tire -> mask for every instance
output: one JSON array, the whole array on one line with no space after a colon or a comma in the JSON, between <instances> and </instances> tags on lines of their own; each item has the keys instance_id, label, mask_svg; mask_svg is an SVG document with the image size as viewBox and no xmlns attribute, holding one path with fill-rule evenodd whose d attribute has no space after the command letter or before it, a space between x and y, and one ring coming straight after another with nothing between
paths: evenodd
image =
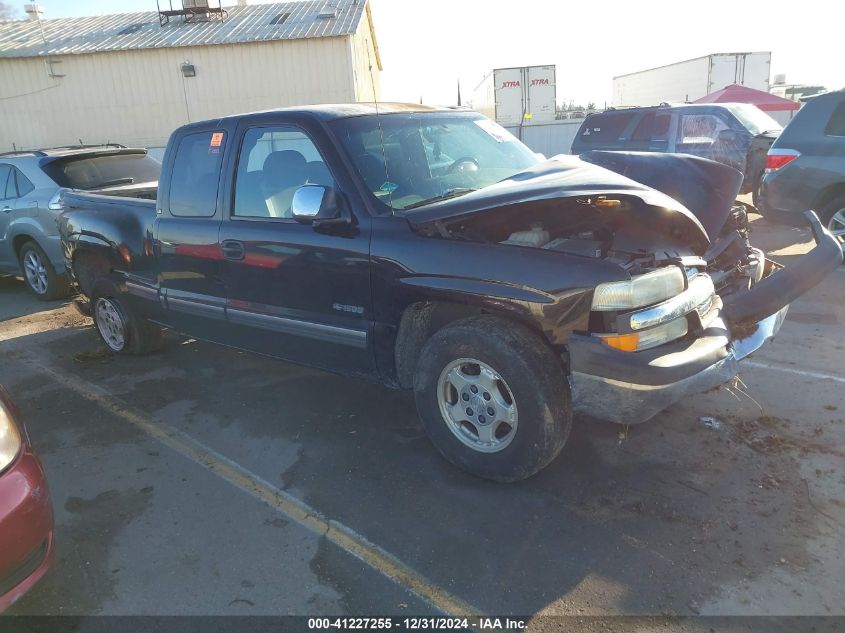
<instances>
[{"instance_id":1,"label":"tire","mask_svg":"<svg viewBox=\"0 0 845 633\"><path fill-rule=\"evenodd\" d=\"M762 214L759 204L761 184L762 185L763 172L762 171L757 174L753 180L752 189L752 205L757 212L758 213Z\"/></svg>"},{"instance_id":2,"label":"tire","mask_svg":"<svg viewBox=\"0 0 845 633\"><path fill-rule=\"evenodd\" d=\"M31 240L24 243L19 252L19 266L26 286L35 297L43 301L50 301L66 297L70 294L70 284L68 278L65 274L57 274L45 253L37 243Z\"/></svg>"},{"instance_id":3,"label":"tire","mask_svg":"<svg viewBox=\"0 0 845 633\"><path fill-rule=\"evenodd\" d=\"M101 279L94 284L91 300L91 311L98 336L110 351L120 354L145 355L160 349L162 342L162 333L160 328L137 316L128 305L125 293L120 292L118 287L111 279Z\"/></svg>"},{"instance_id":4,"label":"tire","mask_svg":"<svg viewBox=\"0 0 845 633\"><path fill-rule=\"evenodd\" d=\"M842 245L845 252L845 195L840 195L827 202L821 209L819 214L822 224L826 226L830 232L835 235Z\"/></svg>"},{"instance_id":5,"label":"tire","mask_svg":"<svg viewBox=\"0 0 845 633\"><path fill-rule=\"evenodd\" d=\"M416 370L414 387L417 410L435 447L454 465L476 476L500 482L512 482L530 477L550 463L558 454L567 440L573 422L569 384L560 361L548 346L534 333L524 326L493 317L482 316L459 321L436 332L423 346Z\"/></svg>"}]
</instances>

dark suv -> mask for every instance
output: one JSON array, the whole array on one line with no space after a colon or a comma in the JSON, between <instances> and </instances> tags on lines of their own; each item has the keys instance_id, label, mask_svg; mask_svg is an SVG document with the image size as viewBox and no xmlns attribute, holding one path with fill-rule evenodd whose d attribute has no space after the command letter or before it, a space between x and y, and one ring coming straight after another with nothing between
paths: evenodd
<instances>
[{"instance_id":1,"label":"dark suv","mask_svg":"<svg viewBox=\"0 0 845 633\"><path fill-rule=\"evenodd\" d=\"M684 153L711 159L738 169L745 175L740 193L752 192L756 195L765 164L766 153L782 129L776 121L752 104L686 104L610 110L588 116L580 127L572 144L571 153L578 154L591 150L609 150Z\"/></svg>"},{"instance_id":2,"label":"dark suv","mask_svg":"<svg viewBox=\"0 0 845 633\"><path fill-rule=\"evenodd\" d=\"M795 116L769 151L761 192L761 211L770 219L791 224L801 221L803 210L814 209L833 234L842 238L845 233L845 91L838 91L812 98Z\"/></svg>"}]
</instances>

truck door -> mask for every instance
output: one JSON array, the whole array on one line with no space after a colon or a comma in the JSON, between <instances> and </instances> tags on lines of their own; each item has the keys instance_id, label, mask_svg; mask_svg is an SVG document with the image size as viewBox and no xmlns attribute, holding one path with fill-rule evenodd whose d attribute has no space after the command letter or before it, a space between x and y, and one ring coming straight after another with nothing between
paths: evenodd
<instances>
[{"instance_id":1,"label":"truck door","mask_svg":"<svg viewBox=\"0 0 845 633\"><path fill-rule=\"evenodd\" d=\"M229 140L226 130L211 129L190 132L173 141L176 145L166 159L162 174L170 174L169 179L160 183L157 236L160 284L169 323L174 329L196 337L225 343L225 294L221 270L222 260L218 239L221 220L218 197L222 161Z\"/></svg>"},{"instance_id":2,"label":"truck door","mask_svg":"<svg viewBox=\"0 0 845 633\"><path fill-rule=\"evenodd\" d=\"M226 313L235 346L298 362L352 374L372 374L375 370L372 337L368 218L359 217L356 226L335 231L317 230L292 218L291 203L295 190L306 183L331 187L348 200L351 183L342 181L334 148L324 141L319 148L313 131L275 117L262 124L245 125L239 129L240 146L232 170L230 205L221 225L220 237L227 294Z\"/></svg>"}]
</instances>

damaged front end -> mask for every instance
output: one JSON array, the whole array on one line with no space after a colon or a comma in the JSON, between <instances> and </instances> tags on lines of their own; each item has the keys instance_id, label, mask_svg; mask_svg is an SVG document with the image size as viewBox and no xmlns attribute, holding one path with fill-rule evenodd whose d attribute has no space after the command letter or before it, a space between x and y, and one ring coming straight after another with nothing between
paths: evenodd
<instances>
[{"instance_id":1,"label":"damaged front end","mask_svg":"<svg viewBox=\"0 0 845 633\"><path fill-rule=\"evenodd\" d=\"M443 237L549 250L579 257L586 267L591 259L616 264L622 272L619 281L599 283L592 291L589 315L566 341L574 410L583 414L627 424L641 423L687 395L719 387L737 375L740 360L755 351L779 331L790 302L815 286L842 262L841 247L810 211L806 214L816 242L815 248L786 269L769 259L750 243L748 220L743 206L734 203L743 176L735 170L703 159L677 155L592 152L581 157L560 160L556 178L554 160L535 168L528 176L513 177L526 185L521 199L513 193L513 183L504 182L483 196L465 196L459 203L429 210L425 223L417 223L418 230Z\"/></svg>"},{"instance_id":2,"label":"damaged front end","mask_svg":"<svg viewBox=\"0 0 845 633\"><path fill-rule=\"evenodd\" d=\"M823 227L812 211L806 213L816 242L816 247L788 268L782 268L732 231L716 242L705 258L705 266L695 271L686 290L673 298L641 310L616 313L608 329L614 332L611 336L639 336L680 323L686 324L686 334L673 342L634 353L613 349L602 343L603 334L573 334L569 344L573 402L576 410L587 415L627 424L643 422L683 397L723 385L738 374L739 361L757 350L780 330L791 301L816 285L841 263L842 256L836 240Z\"/></svg>"}]
</instances>

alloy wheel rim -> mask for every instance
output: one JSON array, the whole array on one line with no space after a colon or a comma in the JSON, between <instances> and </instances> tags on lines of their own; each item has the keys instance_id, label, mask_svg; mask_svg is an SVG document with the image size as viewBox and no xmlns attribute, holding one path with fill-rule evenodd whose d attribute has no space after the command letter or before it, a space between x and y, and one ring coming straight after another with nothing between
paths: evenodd
<instances>
[{"instance_id":1,"label":"alloy wheel rim","mask_svg":"<svg viewBox=\"0 0 845 633\"><path fill-rule=\"evenodd\" d=\"M122 316L116 305L112 300L104 298L97 299L95 310L95 319L97 327L102 337L108 346L114 351L121 351L125 344L125 324Z\"/></svg>"},{"instance_id":2,"label":"alloy wheel rim","mask_svg":"<svg viewBox=\"0 0 845 633\"><path fill-rule=\"evenodd\" d=\"M827 227L830 232L838 239L844 251L845 251L845 208L844 208L837 211L832 215Z\"/></svg>"},{"instance_id":3,"label":"alloy wheel rim","mask_svg":"<svg viewBox=\"0 0 845 633\"><path fill-rule=\"evenodd\" d=\"M500 374L487 364L473 358L461 358L450 363L442 371L437 384L438 402L441 414L450 431L465 445L478 452L487 453L499 452L511 444L517 432L518 422L517 406L512 391Z\"/></svg>"},{"instance_id":4,"label":"alloy wheel rim","mask_svg":"<svg viewBox=\"0 0 845 633\"><path fill-rule=\"evenodd\" d=\"M48 288L48 281L46 269L38 253L34 251L29 250L24 257L23 266L26 279L29 285L37 294L42 295L46 293Z\"/></svg>"}]
</instances>

